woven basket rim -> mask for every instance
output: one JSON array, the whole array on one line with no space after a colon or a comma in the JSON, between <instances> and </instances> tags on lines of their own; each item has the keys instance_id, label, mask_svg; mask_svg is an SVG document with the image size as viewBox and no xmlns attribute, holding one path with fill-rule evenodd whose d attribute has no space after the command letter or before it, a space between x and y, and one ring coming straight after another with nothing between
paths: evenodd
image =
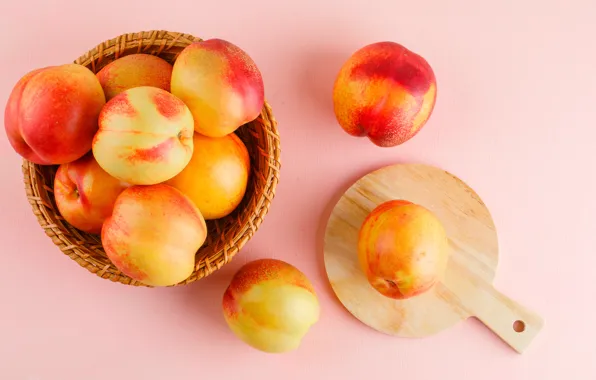
<instances>
[{"instance_id":1,"label":"woven basket rim","mask_svg":"<svg viewBox=\"0 0 596 380\"><path fill-rule=\"evenodd\" d=\"M262 111L258 118L249 124L259 125L267 142L266 151L259 148L259 153L266 157L266 175L260 172L258 177L250 180L255 181L262 177L264 185L260 194L251 195L257 198L246 222L233 236L222 236L226 241L222 248L206 257L197 257L194 273L186 280L173 286L185 285L208 276L231 261L240 250L258 230L269 211L279 179L281 166L281 146L277 122L268 103L266 99ZM45 179L42 171L43 167L23 158L22 163L23 178L27 198L40 226L62 252L87 270L102 278L128 285L151 287L132 279L118 271L111 263L101 267L81 249L81 244L87 242L89 235L67 226L48 196L54 190L44 182L38 183L38 178ZM104 64L118 57L133 48L139 52L159 55L175 47L178 48L203 39L186 33L172 32L164 30L150 30L123 34L101 42L72 62L89 67L94 73ZM100 241L85 248L102 251ZM156 53L150 50L157 48ZM64 232L68 228L68 234Z\"/></svg>"}]
</instances>

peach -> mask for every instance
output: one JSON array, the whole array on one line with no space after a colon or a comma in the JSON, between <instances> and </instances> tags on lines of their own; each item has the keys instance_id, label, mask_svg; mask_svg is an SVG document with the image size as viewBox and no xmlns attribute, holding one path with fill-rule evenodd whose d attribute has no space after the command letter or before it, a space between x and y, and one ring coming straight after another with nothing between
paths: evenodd
<instances>
[{"instance_id":1,"label":"peach","mask_svg":"<svg viewBox=\"0 0 596 380\"><path fill-rule=\"evenodd\" d=\"M112 214L104 223L101 233L101 241L107 256L118 269L128 276L147 285L154 286L170 286L182 282L192 274L195 264L195 255L206 239L207 231L205 221L193 202L178 190L166 184L143 186L132 186L124 190L116 200Z\"/></svg>"},{"instance_id":2,"label":"peach","mask_svg":"<svg viewBox=\"0 0 596 380\"><path fill-rule=\"evenodd\" d=\"M188 108L182 101L166 91L155 87L143 86L126 90L107 102L99 117L99 129L93 141L93 153L100 166L112 176L128 183L139 185L149 185L164 182L181 172L191 159L193 151L193 118Z\"/></svg>"},{"instance_id":3,"label":"peach","mask_svg":"<svg viewBox=\"0 0 596 380\"><path fill-rule=\"evenodd\" d=\"M44 165L57 165L73 161L90 151L94 135L98 127L98 116L106 101L101 85L93 73L84 66L76 64L67 64L47 67L28 72L16 83L7 101L4 118L5 130L12 148L22 157L34 163Z\"/></svg>"},{"instance_id":4,"label":"peach","mask_svg":"<svg viewBox=\"0 0 596 380\"><path fill-rule=\"evenodd\" d=\"M319 320L320 310L318 298L310 281L303 273L289 263L275 259L259 259L247 263L236 272L229 284L223 296L223 313L227 324L233 333L243 342L256 349L271 353L282 353L297 349L300 345L302 340L309 330Z\"/></svg>"},{"instance_id":5,"label":"peach","mask_svg":"<svg viewBox=\"0 0 596 380\"><path fill-rule=\"evenodd\" d=\"M195 132L193 144L193 154L189 163L178 175L166 182L180 190L192 199L206 220L221 218L230 214L239 204L245 195L250 171L250 160L247 148L242 141L234 133L218 138L207 137Z\"/></svg>"},{"instance_id":6,"label":"peach","mask_svg":"<svg viewBox=\"0 0 596 380\"><path fill-rule=\"evenodd\" d=\"M391 200L381 204L370 212L361 226L358 239L358 254L359 262L371 286L386 297L397 299L405 299L424 293L433 287L444 275L449 255L448 240L445 229L437 217L429 210L419 205L403 200Z\"/></svg>"},{"instance_id":7,"label":"peach","mask_svg":"<svg viewBox=\"0 0 596 380\"><path fill-rule=\"evenodd\" d=\"M121 57L111 62L104 67L96 74L103 88L107 101L120 93L128 89L136 87L147 86L157 87L169 92L172 68L172 65L163 59L154 55L138 53Z\"/></svg>"},{"instance_id":8,"label":"peach","mask_svg":"<svg viewBox=\"0 0 596 380\"><path fill-rule=\"evenodd\" d=\"M433 111L436 99L436 80L432 68L424 58L401 45L393 42L379 42L365 46L354 53L342 66L336 78L333 89L333 101L335 115L340 126L350 135L360 137L367 136L371 142L380 147L393 147L404 143L416 135L426 123Z\"/></svg>"},{"instance_id":9,"label":"peach","mask_svg":"<svg viewBox=\"0 0 596 380\"><path fill-rule=\"evenodd\" d=\"M232 43L219 39L210 39L196 42L186 47L179 55L173 66L171 85L171 92L187 104L193 114L195 131L209 137L221 137L233 132L240 126L257 118L264 106L264 87L261 74L255 63L248 54Z\"/></svg>"},{"instance_id":10,"label":"peach","mask_svg":"<svg viewBox=\"0 0 596 380\"><path fill-rule=\"evenodd\" d=\"M54 193L56 204L61 215L70 224L82 231L99 235L104 221L111 215L117 196L130 185L108 175L98 164L90 152L76 161L60 165L56 173L54 183Z\"/></svg>"}]
</instances>

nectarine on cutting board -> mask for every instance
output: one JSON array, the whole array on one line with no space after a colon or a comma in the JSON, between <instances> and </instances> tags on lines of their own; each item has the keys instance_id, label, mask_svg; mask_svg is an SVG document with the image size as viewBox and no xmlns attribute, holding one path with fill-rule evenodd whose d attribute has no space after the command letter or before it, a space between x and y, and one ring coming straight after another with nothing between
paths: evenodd
<instances>
[{"instance_id":1,"label":"nectarine on cutting board","mask_svg":"<svg viewBox=\"0 0 596 380\"><path fill-rule=\"evenodd\" d=\"M324 241L324 258L326 270L332 288L342 304L361 322L381 332L402 337L424 337L436 334L470 317L476 317L519 353L523 352L542 329L543 321L541 317L503 294L492 286L498 260L498 240L494 223L487 207L473 190L454 175L435 167L419 164L399 164L377 170L361 178L344 193L335 206L327 222ZM387 284L407 291L400 296L387 292L367 279L367 268L375 270L382 278L408 279L399 284L394 280ZM372 223L379 216L392 219L386 226ZM446 235L448 247L447 257L443 254L442 229ZM359 260L359 245L364 249L370 263ZM404 210L403 205L408 203L419 206L416 210ZM422 265L416 260L429 260L423 256L429 254L433 259ZM441 261L445 256L448 260L443 273ZM397 210L389 214L382 208ZM402 201L402 210L394 205ZM387 254L392 260L382 259Z\"/></svg>"},{"instance_id":2,"label":"nectarine on cutting board","mask_svg":"<svg viewBox=\"0 0 596 380\"><path fill-rule=\"evenodd\" d=\"M405 200L390 200L379 205L368 215L361 227L358 240L358 255L361 267L365 273L370 284L382 294L388 297L398 299L405 299L424 293L435 285L444 274L448 258L449 249L447 236L443 225L434 214L424 207Z\"/></svg>"}]
</instances>

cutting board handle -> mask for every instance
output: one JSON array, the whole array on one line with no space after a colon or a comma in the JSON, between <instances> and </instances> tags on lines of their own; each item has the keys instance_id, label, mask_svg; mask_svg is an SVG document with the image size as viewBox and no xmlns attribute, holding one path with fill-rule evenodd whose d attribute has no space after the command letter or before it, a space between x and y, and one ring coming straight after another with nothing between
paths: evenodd
<instances>
[{"instance_id":1,"label":"cutting board handle","mask_svg":"<svg viewBox=\"0 0 596 380\"><path fill-rule=\"evenodd\" d=\"M544 324L543 319L538 315L500 292L492 286L481 286L476 288L475 296L468 298L467 305L473 315L488 327L515 350L519 353L523 353L542 328Z\"/></svg>"}]
</instances>

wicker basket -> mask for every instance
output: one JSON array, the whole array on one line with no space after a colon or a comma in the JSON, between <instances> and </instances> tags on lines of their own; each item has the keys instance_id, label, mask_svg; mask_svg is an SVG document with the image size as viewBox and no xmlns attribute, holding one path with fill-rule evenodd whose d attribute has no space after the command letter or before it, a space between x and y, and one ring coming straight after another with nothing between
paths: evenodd
<instances>
[{"instance_id":1,"label":"wicker basket","mask_svg":"<svg viewBox=\"0 0 596 380\"><path fill-rule=\"evenodd\" d=\"M252 169L245 197L241 203L231 215L216 221L208 221L208 237L204 245L197 253L195 270L189 278L176 286L190 283L207 276L217 270L230 261L256 232L268 211L278 182L280 166L280 143L275 120L266 102L261 114L255 121L240 127L236 132L246 145L251 158ZM53 194L53 183L57 166L43 166L24 160L22 166L27 197L40 225L61 251L89 271L103 278L129 285L146 286L120 272L109 260L103 250L99 236L85 233L68 224L60 215L56 206ZM108 63L120 57L135 53L154 54L172 63L180 52L188 45L201 39L187 34L162 31L145 31L145 32L125 34L102 43L77 59L75 63L86 66L95 73Z\"/></svg>"}]
</instances>

